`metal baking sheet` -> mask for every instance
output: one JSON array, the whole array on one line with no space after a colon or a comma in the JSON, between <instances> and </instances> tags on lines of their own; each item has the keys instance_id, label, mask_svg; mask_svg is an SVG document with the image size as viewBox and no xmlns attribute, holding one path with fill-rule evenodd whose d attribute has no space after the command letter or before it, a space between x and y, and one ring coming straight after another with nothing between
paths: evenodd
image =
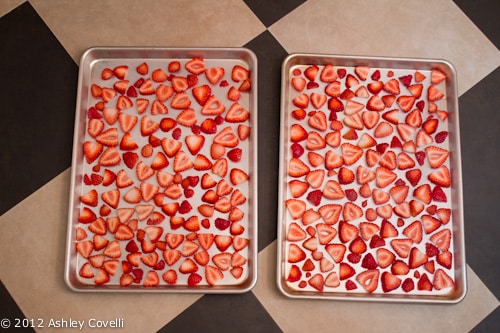
<instances>
[{"instance_id":1,"label":"metal baking sheet","mask_svg":"<svg viewBox=\"0 0 500 333\"><path fill-rule=\"evenodd\" d=\"M65 270L65 281L71 290L83 292L163 292L186 293L243 293L252 289L257 278L257 59L253 52L244 48L180 48L96 47L87 50L81 58L80 65L75 122ZM103 151L95 161L88 163L83 151L84 142L97 142L97 138L90 135L89 127L90 119L97 116L105 126L100 133L112 128L117 130L119 143L115 148L121 160L115 165L106 165ZM208 169L192 167L183 171L174 169L176 155L169 157L161 143L165 138L182 143L180 148L194 164L201 153L209 160ZM185 108L192 109L196 118L194 126L189 122L191 112L187 114L188 124L174 123L175 128L161 127L151 134L141 134L141 123L146 116L160 126L164 118L178 119L179 115ZM211 156L211 147L215 138L226 127L230 139L237 138L235 147L241 149L241 160L237 158L237 150L229 156L235 142L223 144L221 153ZM202 103L196 100L192 89L203 85L210 86L209 96L215 96L220 103L214 102L202 113ZM107 170L118 176L120 169L131 179L132 184L127 186L111 177L110 183L98 180ZM226 119L229 109L236 103L249 113L249 118ZM205 139L200 151L190 152L185 137L197 135ZM184 91L191 103L188 107L172 106L172 99ZM137 165L142 161L155 172L153 176L139 179ZM223 68L224 74L210 83L205 71L211 68ZM199 129L202 123L207 117L216 122L216 133ZM209 243L200 240L205 233L221 240L229 238L229 247L225 248L222 241ZM235 169L241 170L249 177L233 184L230 176ZM127 132L137 148L120 148L121 141ZM167 164L153 169L153 161L159 152L167 158ZM125 162L125 152L136 152L138 160L129 167ZM196 58L201 58L204 68L196 67L188 72L187 63ZM248 70L248 75L232 78L232 69L239 66ZM116 207L105 193L119 189L120 196ZM93 191L97 191L97 202L90 204L80 198ZM126 123L127 116L123 116L123 124L114 118L127 114L138 120L135 126ZM173 193L151 197L147 189L153 188L153 193L167 193L166 188L174 183ZM202 189L202 176L207 173L217 184L208 184ZM87 208L94 213L90 220L80 221L80 217ZM171 96L158 94L160 84L169 87ZM210 169L219 159L227 163L227 173L217 166ZM167 241L167 234L173 234L182 241L177 245ZM154 92L150 94L141 85L149 78ZM176 203L185 208L172 211L163 205ZM139 98L149 104L144 111L138 108ZM119 104L119 96L127 96L132 103ZM202 198L208 191L217 192L215 198ZM127 66L125 78L121 76L118 66ZM104 221L104 231L98 229L101 222L92 225L98 218ZM158 100L165 106L153 110L152 105ZM231 87L240 94L230 98L228 92ZM209 207L203 215L198 207L203 204ZM91 252L77 251L90 244ZM137 69L143 63L147 63L148 71ZM176 87L173 83L176 77L184 77ZM111 70L110 78L103 77L106 68ZM112 95L106 97L94 84ZM153 79L153 71L158 69L161 75ZM143 147L148 146L154 151L143 153ZM181 66L169 68L169 64L176 62ZM104 151L110 147L101 139ZM117 225L121 226L125 233L117 232ZM149 183L142 192L141 184L145 182ZM244 200L230 200L238 197L239 192ZM161 170L163 182L157 178ZM159 238L152 234L161 231ZM99 243L107 244L102 249ZM221 104L225 110L220 113Z\"/></svg>"},{"instance_id":2,"label":"metal baking sheet","mask_svg":"<svg viewBox=\"0 0 500 333\"><path fill-rule=\"evenodd\" d=\"M462 300L466 293L466 275L458 102L455 70L451 64L442 60L350 56L318 54L292 54L284 60L282 67L280 158L278 217L277 284L283 294L292 298L303 298L360 301L456 303ZM398 154L403 151L416 163L411 169L421 170L421 179L413 186L405 174L410 169L392 170L397 176L388 187L378 188L376 180L368 181L369 193L362 195L356 170L360 165L376 172L381 158L390 151ZM446 201L431 193L431 201L424 203L415 197L414 189L428 183L432 192L435 186L427 176L436 170L430 166L427 156L420 165L414 152L424 152L429 145L448 150L449 154L443 164L450 170L451 186L439 186L446 196ZM312 151L324 159L332 151L343 160L343 143L362 146L363 155L351 165L345 167L354 171L354 180L339 178L340 165L315 164L307 155ZM402 205L415 199L422 207L411 211L388 214L366 214L367 210L388 204L392 209L400 204L389 193L389 189L395 186L408 186L408 193ZM438 129L428 128L414 147L408 141L417 142L416 136L422 125L416 122L410 135L403 138L397 129L397 123L405 123L408 115L416 108L423 122L430 118L438 119ZM405 112L397 101L384 100L380 108L368 102L374 95L414 96L408 88L414 84L422 84L423 89L420 96L417 91L411 109ZM422 257L422 261L413 260L410 265L408 252L399 255L391 244L393 239L410 239L412 234L406 228L415 221L423 229L421 241L417 237L410 241L409 247L415 248L413 258ZM294 158L291 128L293 124L300 124L307 134L304 141L294 138L304 151L296 150L296 158L306 166L306 171L290 174L290 161ZM384 113L396 109L397 118L389 135L379 132L379 138L374 133L379 123L385 120ZM361 126L347 116L360 115L371 109L380 115L375 127L368 126L360 116ZM401 91L370 90L366 87L375 80L385 83L394 78ZM336 205L343 213L336 219L323 218L319 208L330 204ZM323 195L329 181L337 182L342 190L341 198L329 199ZM321 79L322 70L333 65L336 89L326 89L330 82ZM438 249L436 232L451 233L451 246ZM432 85L445 95L430 104L428 90ZM372 195L375 188L388 194L382 204L376 204ZM362 214L344 215L348 201L360 208ZM431 81L433 68L445 74L447 79L439 83ZM384 250L380 250L380 262L376 252L383 247L396 256L387 263L382 261ZM313 176L307 179L307 170L324 170L324 179L319 181ZM293 180L305 185L306 190L291 193L289 182ZM301 200L295 218L287 205L287 200ZM321 121L314 123L309 119L319 120L315 115L319 110L326 116L327 129L322 128ZM312 130L327 142L316 146L317 136L311 136L311 150L306 147ZM368 165L366 151L379 151L378 159ZM384 218L391 223L394 233L381 233ZM440 218L435 212L439 208L443 212L452 212L449 220ZM443 276L451 277L452 283L443 284L439 282ZM360 233L361 225L371 227L372 232ZM313 190L320 194L320 203L312 196L308 197ZM317 239L326 224L323 243ZM440 132L448 133L444 140L435 136ZM362 141L365 133L376 142ZM335 252L343 245L345 250L343 256ZM401 147L392 142L392 137L398 137ZM435 230L429 226L429 221L437 221ZM342 231L354 229L354 237ZM393 267L395 261L401 261L404 265ZM330 134L338 131L337 140L328 140L336 135ZM401 266L405 266L410 270L404 275ZM303 84L291 84L294 77ZM293 112L299 109L305 110L302 114ZM374 234L379 241L371 243ZM422 288L430 283L430 290ZM424 274L430 282L425 283ZM335 127L331 125L336 117ZM306 73L311 66L315 68Z\"/></svg>"}]
</instances>

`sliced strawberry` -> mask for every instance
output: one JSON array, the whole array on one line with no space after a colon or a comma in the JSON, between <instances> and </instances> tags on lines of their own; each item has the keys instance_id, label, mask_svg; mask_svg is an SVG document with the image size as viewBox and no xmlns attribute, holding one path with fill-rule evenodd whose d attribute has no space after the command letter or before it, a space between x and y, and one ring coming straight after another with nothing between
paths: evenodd
<instances>
[{"instance_id":1,"label":"sliced strawberry","mask_svg":"<svg viewBox=\"0 0 500 333\"><path fill-rule=\"evenodd\" d=\"M289 199L285 201L285 204L292 217L292 218L296 219L301 218L304 213L306 209L306 205L304 201L296 199Z\"/></svg>"},{"instance_id":2,"label":"sliced strawberry","mask_svg":"<svg viewBox=\"0 0 500 333\"><path fill-rule=\"evenodd\" d=\"M445 272L441 269L437 269L433 280L433 285L436 290L440 290L448 288L451 288L455 286L455 282L454 282L452 277L451 277Z\"/></svg>"},{"instance_id":3,"label":"sliced strawberry","mask_svg":"<svg viewBox=\"0 0 500 333\"><path fill-rule=\"evenodd\" d=\"M397 98L396 101L400 108L405 112L407 112L411 110L412 109L416 99L414 96L401 96Z\"/></svg>"},{"instance_id":4,"label":"sliced strawberry","mask_svg":"<svg viewBox=\"0 0 500 333\"><path fill-rule=\"evenodd\" d=\"M432 85L430 86L429 87L427 92L428 96L428 100L431 101L435 101L440 99L444 97L445 96L443 92L439 90L436 86Z\"/></svg>"},{"instance_id":5,"label":"sliced strawberry","mask_svg":"<svg viewBox=\"0 0 500 333\"><path fill-rule=\"evenodd\" d=\"M421 201L427 204L429 204L431 202L432 198L430 186L427 184L423 184L415 189L413 195L415 197Z\"/></svg>"},{"instance_id":6,"label":"sliced strawberry","mask_svg":"<svg viewBox=\"0 0 500 333\"><path fill-rule=\"evenodd\" d=\"M395 259L391 266L391 273L395 275L407 275L410 270L409 266L403 261L398 259L396 261Z\"/></svg>"},{"instance_id":7,"label":"sliced strawberry","mask_svg":"<svg viewBox=\"0 0 500 333\"><path fill-rule=\"evenodd\" d=\"M326 198L331 199L340 199L344 197L345 195L344 190L343 192L342 188L339 183L333 180L329 180L326 184L324 188L322 193Z\"/></svg>"},{"instance_id":8,"label":"sliced strawberry","mask_svg":"<svg viewBox=\"0 0 500 333\"><path fill-rule=\"evenodd\" d=\"M379 188L383 188L391 184L397 177L395 173L390 170L386 168L381 166L376 168L376 183Z\"/></svg>"},{"instance_id":9,"label":"sliced strawberry","mask_svg":"<svg viewBox=\"0 0 500 333\"><path fill-rule=\"evenodd\" d=\"M239 65L236 65L232 67L231 77L233 81L238 82L246 80L249 78L249 71L245 68Z\"/></svg>"},{"instance_id":10,"label":"sliced strawberry","mask_svg":"<svg viewBox=\"0 0 500 333\"><path fill-rule=\"evenodd\" d=\"M394 95L398 95L400 92L399 82L395 79L389 79L384 85L383 89L387 92Z\"/></svg>"},{"instance_id":11,"label":"sliced strawberry","mask_svg":"<svg viewBox=\"0 0 500 333\"><path fill-rule=\"evenodd\" d=\"M435 146L428 146L425 150L429 163L432 168L438 168L447 160L449 155L449 151Z\"/></svg>"},{"instance_id":12,"label":"sliced strawberry","mask_svg":"<svg viewBox=\"0 0 500 333\"><path fill-rule=\"evenodd\" d=\"M409 258L409 267L412 269L417 268L423 265L428 261L428 257L426 253L423 253L415 247L411 249L411 250Z\"/></svg>"},{"instance_id":13,"label":"sliced strawberry","mask_svg":"<svg viewBox=\"0 0 500 333\"><path fill-rule=\"evenodd\" d=\"M411 239L393 239L390 243L391 246L398 255L403 258L407 258L409 255L413 242Z\"/></svg>"},{"instance_id":14,"label":"sliced strawberry","mask_svg":"<svg viewBox=\"0 0 500 333\"><path fill-rule=\"evenodd\" d=\"M385 248L378 248L376 252L377 260L378 265L382 268L386 268L392 264L395 258L395 255L389 250Z\"/></svg>"},{"instance_id":15,"label":"sliced strawberry","mask_svg":"<svg viewBox=\"0 0 500 333\"><path fill-rule=\"evenodd\" d=\"M337 80L338 76L333 65L329 64L326 64L322 69L320 75L320 81L328 83L333 82Z\"/></svg>"},{"instance_id":16,"label":"sliced strawberry","mask_svg":"<svg viewBox=\"0 0 500 333\"><path fill-rule=\"evenodd\" d=\"M328 100L328 109L333 112L339 112L344 110L344 105L342 101L338 98L337 97L333 97ZM303 108L307 107L308 103L301 103L303 104Z\"/></svg>"},{"instance_id":17,"label":"sliced strawberry","mask_svg":"<svg viewBox=\"0 0 500 333\"><path fill-rule=\"evenodd\" d=\"M381 276L382 291L386 292L386 293L398 288L401 284L401 279L394 275L388 272L383 272Z\"/></svg>"},{"instance_id":18,"label":"sliced strawberry","mask_svg":"<svg viewBox=\"0 0 500 333\"><path fill-rule=\"evenodd\" d=\"M343 143L341 146L343 159L346 165L351 165L355 163L363 154L363 150L359 147L353 145L349 143Z\"/></svg>"},{"instance_id":19,"label":"sliced strawberry","mask_svg":"<svg viewBox=\"0 0 500 333\"><path fill-rule=\"evenodd\" d=\"M174 171L177 172L181 172L191 168L195 165L194 164L183 150L179 150L175 155L174 162Z\"/></svg>"},{"instance_id":20,"label":"sliced strawberry","mask_svg":"<svg viewBox=\"0 0 500 333\"><path fill-rule=\"evenodd\" d=\"M377 95L373 95L368 101L366 105L366 108L370 111L383 111L385 108L386 107L384 102L383 102L382 98Z\"/></svg>"}]
</instances>

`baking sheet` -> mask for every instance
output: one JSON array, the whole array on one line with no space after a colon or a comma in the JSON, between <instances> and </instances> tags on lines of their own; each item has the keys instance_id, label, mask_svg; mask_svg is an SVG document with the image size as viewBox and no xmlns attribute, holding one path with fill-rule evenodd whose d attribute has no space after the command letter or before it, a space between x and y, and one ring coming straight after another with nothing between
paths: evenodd
<instances>
[{"instance_id":1,"label":"baking sheet","mask_svg":"<svg viewBox=\"0 0 500 333\"><path fill-rule=\"evenodd\" d=\"M282 83L279 192L278 207L278 239L277 282L279 290L288 297L321 299L406 302L452 303L461 301L466 293L466 287L460 145L456 76L453 66L446 61L440 60L345 56L318 54L292 54L284 60L282 68ZM423 215L436 216L434 211L427 212L427 207L434 206L451 210L451 217L448 223L441 223L438 229L428 233L424 231L422 241L410 245L426 255L426 243L433 244L429 237L445 228L451 232L451 243L448 251L452 254L451 268L444 267L437 262L437 255L427 257L427 261L434 261L433 274L422 265L411 269L407 275L396 275L400 284L393 290L384 293L382 286L383 272L391 273L392 264L387 267L370 267L377 275L378 284L374 290L367 291L357 279L359 274L369 270L363 266L363 260L369 253L377 261L377 246L372 247L369 239L363 239L367 249L355 260L348 260L352 240L342 241L339 237L340 233L339 226L344 218L341 213L339 219L329 225L337 235L326 244L319 244L316 238L319 224L326 224L323 218L304 223L301 217L293 218L285 202L294 198L290 190L289 181L297 180L307 183L306 176L294 177L289 174L290 161L293 157L291 131L292 124L300 124L307 132L316 131L325 139L327 132L336 132L331 126L329 101L333 98L326 93L327 82L321 82L320 75L326 65L332 65L335 70L344 69L343 77L337 77L340 93L346 91L347 76L352 75L359 81L350 88L354 96L339 99L345 108L348 99L363 104L362 108L354 113L367 111L368 100L374 95L371 91L357 89L377 80L386 82L393 78L399 81L400 95L411 95L399 78L411 74L412 84L421 83L424 87L421 96L417 98L411 110L415 109L416 102L424 100L424 106L420 113L424 123L429 117L440 119L438 128L431 136L433 141L417 147L416 151L424 151L427 146L437 146L449 151L449 156L444 164L449 168L451 176L451 186L442 188L447 198L446 203L432 201L419 213L403 219L398 227L398 217L395 213L388 219L398 232L397 236L385 238L384 248L394 252L390 240L408 238L403 230L414 221L421 221ZM362 209L363 216L346 222L359 230L360 223L371 222L380 230L383 218L379 215L374 219L367 220L366 209L378 207L371 197L364 197L359 194L360 184L355 181L340 187L356 191L357 199L329 199L323 196L318 206L306 197L314 189L310 186L298 199L305 203L305 209L317 213L322 205L337 204L344 209L346 203L350 201ZM343 124L340 136L340 143L312 151L324 157L329 150L342 157L341 145L347 142L356 146L365 132L374 138L375 128L355 130L356 138L345 134L351 130L345 122L346 112L335 112L337 120ZM433 287L431 291L420 290L418 283L424 273L432 283L438 269L453 279L454 286L438 290ZM440 112L429 110L428 87L432 85L431 80L432 69L438 69L446 74L446 80L435 85L446 96L434 102ZM320 169L325 171L325 178L316 189L323 191L329 180L339 181L338 167L325 169L325 165L313 166L307 156L308 151L305 141L297 142L306 150L299 159L311 170ZM426 178L433 170L426 161L421 167L417 162L412 169L420 169L422 173L420 182L412 187L405 176L406 170L393 170L410 190L405 202L415 199L412 195L415 188L425 183L435 186ZM310 103L304 109L305 118L301 121L291 113L300 108L292 101L300 95L307 95L311 103L311 93L327 96L328 101L321 106ZM307 122L315 111L322 111L327 117L328 129L323 132L312 127ZM346 251L340 262L336 262L327 249L328 244L344 244ZM399 122L404 123L409 111L403 112L396 101L379 111L380 115L392 109L399 109ZM288 240L291 224L297 224L304 233L300 240ZM340 269L345 263L354 269L355 275L339 280ZM395 126L391 135L375 139L377 144L386 143L390 147L392 137L399 135ZM356 167L360 165L367 167L366 150L378 147L363 148L363 156L351 167L356 174ZM302 77L306 84L300 92L292 86L292 78ZM298 262L289 262L297 245L306 256L298 258ZM437 143L434 138L437 132L447 131L448 135L444 142ZM318 69L315 79L311 80L305 73L308 68L314 66ZM364 66L368 71L364 80L356 74L357 66ZM403 291L402 284L408 277L413 283L411 290ZM396 258L407 264L409 259L400 257L396 253ZM415 81L416 70L424 76L419 77L420 82ZM384 153L392 149L396 153L404 150L399 148L388 148ZM321 267L321 257L330 263ZM377 69L381 78L371 76ZM370 183L372 191L376 187L375 180ZM415 140L417 129L408 140ZM314 239L314 246L303 244ZM382 89L380 96L391 95ZM396 206L392 198L387 203ZM375 164L373 171L380 165Z\"/></svg>"},{"instance_id":2,"label":"baking sheet","mask_svg":"<svg viewBox=\"0 0 500 333\"><path fill-rule=\"evenodd\" d=\"M144 48L96 47L88 50L83 54L80 64L73 153L70 204L66 256L65 281L73 291L100 291L206 293L241 293L249 291L256 284L257 275L257 59L251 50L240 48ZM182 110L174 108L170 103L175 96L176 92L163 103L169 110L164 114L151 114L151 106L157 98L156 94L144 95L140 93L137 80L151 78L153 70L160 69L169 76L165 82L152 82L155 89L161 84L170 85L174 76L188 77L191 73L185 67L188 62L197 57L203 60L205 69L219 67L224 68L224 75L215 83L209 82L203 71L197 75L197 82L185 89L191 102L190 106L195 112L198 127L205 118L215 119L216 115L201 114L202 107L192 95L192 88L203 85L211 86L211 93L226 107L221 119L226 116L229 108L236 102L228 99L228 90L232 87L239 88L243 81L237 82L232 79L232 69L237 65L249 70L250 90L242 88L237 103L250 112L250 118L240 122L221 121L217 126L217 133L228 127L239 137L238 127L242 125L250 130L248 138L239 139L236 147L242 150L241 161L233 162L227 155L232 148L227 146L222 156L228 163L227 175L216 175L209 170L196 170L192 168L177 173L185 180L190 176L200 177L196 185L186 186L194 192L186 195L182 183L178 184L183 193L178 200L164 198L161 205L154 205L154 199L144 200L143 196L138 203L131 203L123 199L133 186L140 188L141 180L137 177L136 166L141 160L150 165L158 152L165 153L161 146L154 146L152 157L142 157L142 147L151 143L149 135L141 135L141 121L145 115L158 124L165 117L176 119ZM85 141L94 141L87 129L89 125L89 108L97 106L101 99L92 95L92 85L111 88L120 80L128 80L126 88L136 84L137 97L130 97L134 105L118 112L138 116L138 122L129 132L139 148L133 150L140 158L132 168L125 165L123 153L120 149L121 160L118 165L110 166L99 165L99 159L91 163L86 162L82 146ZM94 233L89 227L92 223L79 223L79 216L84 208L92 210L98 218L104 219L108 228L103 236L109 243L118 242L121 252L117 259L104 255L104 262L111 261L111 266L119 264L113 274L108 274L110 282L98 283L98 277L108 267L88 265L89 261L76 250L78 242L93 241ZM219 195L229 200L237 189L248 199L237 206L244 215L241 220L230 224L242 226L239 231L217 227L215 222L218 217L229 221L229 212L214 210L213 216L205 217L196 208L208 203L201 198L208 191L216 188L201 188L201 177L207 172L218 182L225 180L231 187L230 193ZM183 144L181 148L194 163L198 154L204 154L213 165L217 159L211 158L211 145L216 134L199 133L187 126L176 124L181 133L177 140ZM140 261L132 267L135 271L123 267L121 262L134 261L127 256L134 250L127 249L128 240L117 240L107 223L108 218L117 216L120 209L135 208L134 214L122 224L130 224L134 234L132 239L138 247ZM116 181L109 185L95 185L88 182L92 174L104 175L106 168L115 174L124 169L134 184L120 189L120 199L118 207L109 207L102 198L103 193L117 188ZM177 202L186 201L192 206L188 213L178 211L174 215L187 221L191 217L198 217L198 230L171 225L170 218L162 209L162 204ZM196 236L200 234L229 236L232 243L227 249L219 250L215 243L208 249L209 263L200 264L194 256L204 249ZM222 272L222 278L212 286L207 282L206 266L218 267L212 259L219 253L231 254L231 260L235 251L243 257L243 261L229 263ZM171 265L165 263L166 257L162 251L171 249L166 240L166 234L180 235L184 239L176 249L182 252L181 258ZM141 243L147 227L161 227L163 232L153 249L145 249ZM147 225L153 213L148 214L146 218L139 217L138 205L154 206L154 210L166 218L159 224ZM204 135L205 142L199 152L190 154L184 139L194 135ZM113 70L118 66L128 66L126 77L104 79L100 76L106 68ZM80 197L96 189L99 197L97 207L85 206ZM236 185L231 183L230 172L234 169L242 169L248 176L248 180ZM120 141L125 134L119 121L111 125L104 117L104 131L110 128L117 128ZM167 138L172 139L174 129L166 131L160 129L152 134L160 140ZM177 279L175 284L167 283L162 274L169 270L176 271ZM145 112L139 113L136 102L138 98L148 99L149 103ZM119 96L131 96L128 91L123 94L119 92L104 106L114 109ZM193 270L202 278L195 286L188 286L188 280ZM175 176L173 157L168 159L169 165L159 170ZM241 249L233 247L235 237L248 240L248 245ZM167 188L156 182L156 175L144 180L158 187L160 194ZM94 277L82 277L80 271L84 265L90 267ZM177 60L181 65L177 72L169 71L168 64ZM133 277L134 281L126 286L119 286L124 275ZM191 262L195 263L195 268L186 273L180 272L183 262L188 267ZM198 247L195 253L183 252L184 247L193 243ZM144 62L149 66L149 73L140 73L136 68ZM105 248L91 251L90 257L107 253ZM148 286L149 273L159 281L152 286ZM86 238L77 240L77 233L83 229L86 233ZM111 211L101 215L101 206L108 206ZM151 267L151 259L156 260L159 266ZM99 110L101 117L107 111ZM230 272L237 267L234 275Z\"/></svg>"}]
</instances>

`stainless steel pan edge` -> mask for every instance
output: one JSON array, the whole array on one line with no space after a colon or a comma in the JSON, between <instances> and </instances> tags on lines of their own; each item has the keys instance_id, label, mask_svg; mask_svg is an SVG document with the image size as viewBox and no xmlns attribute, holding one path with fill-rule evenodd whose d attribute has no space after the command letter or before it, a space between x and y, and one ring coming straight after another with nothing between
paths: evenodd
<instances>
[{"instance_id":1,"label":"stainless steel pan edge","mask_svg":"<svg viewBox=\"0 0 500 333\"><path fill-rule=\"evenodd\" d=\"M377 57L306 53L293 53L284 59L282 65L280 115L280 149L277 230L277 275L276 280L277 286L281 293L287 297L294 299L305 299L351 301L416 303L443 304L456 304L463 300L467 292L464 225L462 176L458 98L456 76L456 70L450 62L440 59ZM288 137L288 130L286 125L288 121L287 115L288 74L291 67L295 65L323 65L328 63L349 67L363 65L368 65L372 67L410 69L425 69L429 70L435 67L446 73L447 98L450 145L450 162L453 167L451 171L452 183L452 199L453 204L452 213L454 217L453 226L454 247L455 287L452 293L445 295L432 295L428 296L416 295L388 295L360 293L297 292L287 287L284 274L285 250L283 243L286 233L284 219L286 209L285 204L287 156L286 145Z\"/></svg>"}]
</instances>

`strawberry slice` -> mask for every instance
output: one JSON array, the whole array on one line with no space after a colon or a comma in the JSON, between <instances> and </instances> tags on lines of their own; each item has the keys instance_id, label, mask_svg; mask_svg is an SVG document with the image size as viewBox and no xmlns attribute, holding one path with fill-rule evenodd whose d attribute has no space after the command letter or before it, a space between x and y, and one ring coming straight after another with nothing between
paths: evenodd
<instances>
[{"instance_id":1,"label":"strawberry slice","mask_svg":"<svg viewBox=\"0 0 500 333\"><path fill-rule=\"evenodd\" d=\"M435 169L440 167L448 158L449 154L448 150L443 149L439 147L433 146L427 146L425 150L430 166Z\"/></svg>"},{"instance_id":2,"label":"strawberry slice","mask_svg":"<svg viewBox=\"0 0 500 333\"><path fill-rule=\"evenodd\" d=\"M333 65L331 64L326 64L321 71L320 76L320 80L323 82L329 83L333 82L337 80L338 76Z\"/></svg>"},{"instance_id":3,"label":"strawberry slice","mask_svg":"<svg viewBox=\"0 0 500 333\"><path fill-rule=\"evenodd\" d=\"M386 293L396 289L401 285L401 279L394 275L388 272L383 272L381 276L381 277L382 290Z\"/></svg>"},{"instance_id":4,"label":"strawberry slice","mask_svg":"<svg viewBox=\"0 0 500 333\"><path fill-rule=\"evenodd\" d=\"M428 96L428 100L432 102L441 99L445 96L443 92L439 90L436 86L430 85L427 92Z\"/></svg>"},{"instance_id":5,"label":"strawberry slice","mask_svg":"<svg viewBox=\"0 0 500 333\"><path fill-rule=\"evenodd\" d=\"M205 267L205 278L207 282L210 286L212 286L216 285L219 281L223 279L224 276L220 269L216 267L209 265Z\"/></svg>"},{"instance_id":6,"label":"strawberry slice","mask_svg":"<svg viewBox=\"0 0 500 333\"><path fill-rule=\"evenodd\" d=\"M99 159L99 164L103 166L113 166L119 164L121 160L120 156L117 150L113 147L109 147L102 153Z\"/></svg>"},{"instance_id":7,"label":"strawberry slice","mask_svg":"<svg viewBox=\"0 0 500 333\"><path fill-rule=\"evenodd\" d=\"M233 123L237 123L246 121L250 116L250 112L243 107L239 104L237 103L233 103L229 109L226 114L225 120L228 122Z\"/></svg>"},{"instance_id":8,"label":"strawberry slice","mask_svg":"<svg viewBox=\"0 0 500 333\"><path fill-rule=\"evenodd\" d=\"M201 110L201 113L205 115L219 115L225 111L225 107L223 103L214 95L211 95L206 101L203 106Z\"/></svg>"},{"instance_id":9,"label":"strawberry slice","mask_svg":"<svg viewBox=\"0 0 500 333\"><path fill-rule=\"evenodd\" d=\"M173 97L170 103L170 106L175 109L184 109L188 108L191 104L191 100L190 100L188 95L184 92L177 92Z\"/></svg>"},{"instance_id":10,"label":"strawberry slice","mask_svg":"<svg viewBox=\"0 0 500 333\"><path fill-rule=\"evenodd\" d=\"M397 104L399 105L400 109L406 112L410 111L412 109L416 99L414 96L401 96L396 99Z\"/></svg>"},{"instance_id":11,"label":"strawberry slice","mask_svg":"<svg viewBox=\"0 0 500 333\"><path fill-rule=\"evenodd\" d=\"M455 282L453 280L446 272L441 269L437 269L433 280L433 285L436 290L440 290L448 288L451 288L455 286Z\"/></svg>"},{"instance_id":12,"label":"strawberry slice","mask_svg":"<svg viewBox=\"0 0 500 333\"><path fill-rule=\"evenodd\" d=\"M90 164L96 160L101 154L103 150L103 145L99 143L89 141L85 141L83 145L83 152L85 156L87 163Z\"/></svg>"},{"instance_id":13,"label":"strawberry slice","mask_svg":"<svg viewBox=\"0 0 500 333\"><path fill-rule=\"evenodd\" d=\"M244 81L248 79L250 74L248 70L245 68L239 65L235 65L232 69L231 76L232 80L236 82Z\"/></svg>"},{"instance_id":14,"label":"strawberry slice","mask_svg":"<svg viewBox=\"0 0 500 333\"><path fill-rule=\"evenodd\" d=\"M204 144L205 140L205 137L201 135L189 135L185 137L185 142L188 148L188 149L192 155L196 155L202 148Z\"/></svg>"},{"instance_id":15,"label":"strawberry slice","mask_svg":"<svg viewBox=\"0 0 500 333\"><path fill-rule=\"evenodd\" d=\"M216 84L222 79L225 73L225 71L223 67L212 67L205 70L205 75L208 81L215 85Z\"/></svg>"},{"instance_id":16,"label":"strawberry slice","mask_svg":"<svg viewBox=\"0 0 500 333\"><path fill-rule=\"evenodd\" d=\"M382 98L377 95L373 95L368 101L366 105L367 110L372 111L382 111L384 110L386 106Z\"/></svg>"},{"instance_id":17,"label":"strawberry slice","mask_svg":"<svg viewBox=\"0 0 500 333\"><path fill-rule=\"evenodd\" d=\"M448 251L449 247L450 247L451 237L451 231L448 229L444 229L438 232L437 232L430 237L430 240L442 251Z\"/></svg>"},{"instance_id":18,"label":"strawberry slice","mask_svg":"<svg viewBox=\"0 0 500 333\"><path fill-rule=\"evenodd\" d=\"M409 258L409 267L412 269L417 268L423 265L428 261L428 257L426 253L421 252L421 251L414 247L411 250Z\"/></svg>"},{"instance_id":19,"label":"strawberry slice","mask_svg":"<svg viewBox=\"0 0 500 333\"><path fill-rule=\"evenodd\" d=\"M174 160L174 171L177 172L181 172L191 168L195 165L194 164L183 150L179 150L175 155Z\"/></svg>"},{"instance_id":20,"label":"strawberry slice","mask_svg":"<svg viewBox=\"0 0 500 333\"><path fill-rule=\"evenodd\" d=\"M233 168L230 172L230 179L232 184L236 186L248 180L249 178L248 174L242 170L237 168Z\"/></svg>"},{"instance_id":21,"label":"strawberry slice","mask_svg":"<svg viewBox=\"0 0 500 333\"><path fill-rule=\"evenodd\" d=\"M363 150L359 147L353 145L349 143L343 143L341 146L342 152L342 156L346 165L351 165L361 158L363 154Z\"/></svg>"},{"instance_id":22,"label":"strawberry slice","mask_svg":"<svg viewBox=\"0 0 500 333\"><path fill-rule=\"evenodd\" d=\"M214 138L214 142L223 146L232 148L238 145L239 141L238 137L233 131L231 127L226 127L217 134Z\"/></svg>"},{"instance_id":23,"label":"strawberry slice","mask_svg":"<svg viewBox=\"0 0 500 333\"><path fill-rule=\"evenodd\" d=\"M367 292L372 293L377 289L378 285L379 278L380 272L378 269L372 269L359 273L356 277L356 279Z\"/></svg>"}]
</instances>

